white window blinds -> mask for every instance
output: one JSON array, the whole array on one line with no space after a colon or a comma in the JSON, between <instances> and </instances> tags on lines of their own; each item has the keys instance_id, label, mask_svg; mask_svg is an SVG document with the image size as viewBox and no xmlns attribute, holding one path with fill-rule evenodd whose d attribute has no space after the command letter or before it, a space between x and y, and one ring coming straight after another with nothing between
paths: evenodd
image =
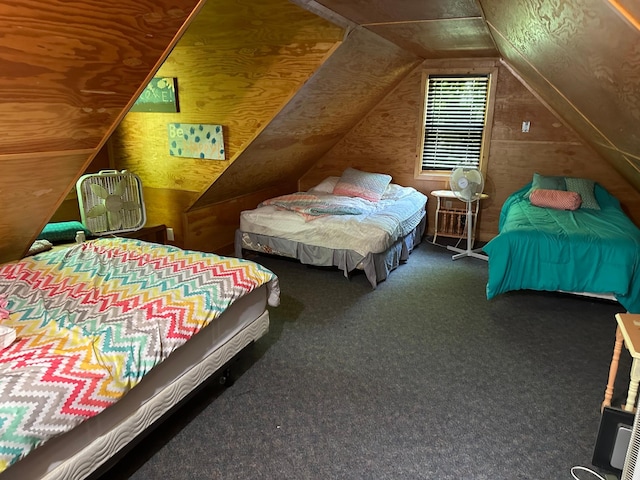
<instances>
[{"instance_id":1,"label":"white window blinds","mask_svg":"<svg viewBox=\"0 0 640 480\"><path fill-rule=\"evenodd\" d=\"M422 158L422 170L450 170L462 163L479 168L486 111L489 80L489 75L463 76L430 76L428 80L425 119L425 134Z\"/></svg>"}]
</instances>

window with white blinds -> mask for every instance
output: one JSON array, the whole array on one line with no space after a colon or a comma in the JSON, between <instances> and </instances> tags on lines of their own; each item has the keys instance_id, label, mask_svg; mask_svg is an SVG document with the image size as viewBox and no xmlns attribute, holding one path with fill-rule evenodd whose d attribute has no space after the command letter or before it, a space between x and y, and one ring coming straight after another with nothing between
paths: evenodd
<instances>
[{"instance_id":1,"label":"window with white blinds","mask_svg":"<svg viewBox=\"0 0 640 480\"><path fill-rule=\"evenodd\" d=\"M489 75L462 75L458 76L444 75L436 75L428 77L425 107L425 128L421 167L422 171L449 170L460 164L480 167L481 153L487 106L489 81Z\"/></svg>"}]
</instances>

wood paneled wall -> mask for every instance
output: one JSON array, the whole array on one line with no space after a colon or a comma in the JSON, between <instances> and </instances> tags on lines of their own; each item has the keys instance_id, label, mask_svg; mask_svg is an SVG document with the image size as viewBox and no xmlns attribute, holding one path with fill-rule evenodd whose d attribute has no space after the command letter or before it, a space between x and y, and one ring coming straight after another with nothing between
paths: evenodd
<instances>
[{"instance_id":1,"label":"wood paneled wall","mask_svg":"<svg viewBox=\"0 0 640 480\"><path fill-rule=\"evenodd\" d=\"M50 222L81 221L81 217L75 188L73 188L66 197L53 216L48 220ZM107 145L105 144L92 160L86 170L89 172L98 172L102 170L107 170L115 168L111 164Z\"/></svg>"},{"instance_id":2,"label":"wood paneled wall","mask_svg":"<svg viewBox=\"0 0 640 480\"><path fill-rule=\"evenodd\" d=\"M289 183L292 189L281 193L289 193L295 190L297 179L314 164L317 158L332 147L410 71L420 60L386 40L364 29L353 30L333 54L259 135L247 147L234 162L206 192L200 197L191 210L198 210L214 203L221 206L229 198L228 208L235 209L239 203L234 200L249 192L265 192L269 188ZM199 222L197 234L201 236L219 235L224 228L212 221L208 226L208 234L204 233L204 223ZM253 196L257 201L251 208L266 197ZM233 243L233 236L227 235L227 243ZM236 225L239 225L239 209L236 213Z\"/></svg>"},{"instance_id":3,"label":"wood paneled wall","mask_svg":"<svg viewBox=\"0 0 640 480\"><path fill-rule=\"evenodd\" d=\"M548 104L595 150L640 190L640 131L637 126L640 113L640 19L638 3L628 0L623 2L566 0L560 4L530 0L512 0L506 9L504 0L480 0L488 26L502 56L539 96Z\"/></svg>"},{"instance_id":4,"label":"wood paneled wall","mask_svg":"<svg viewBox=\"0 0 640 480\"><path fill-rule=\"evenodd\" d=\"M497 234L499 213L503 202L509 194L529 182L534 172L551 175L561 175L592 178L598 181L621 200L636 222L640 225L639 195L626 180L584 143L572 130L568 128L512 74L510 70L495 59L489 63L498 65L497 91L485 191L491 198L482 202L479 224L479 239L486 241ZM392 175L394 182L412 186L428 195L434 189L448 189L448 181L419 180L414 178L414 167L420 145L422 88L421 77L424 69L438 69L450 67L487 65L485 61L474 60L426 61L409 75L341 141L318 161L310 171L300 179L300 189L306 189L329 175L339 175L348 166ZM428 204L429 220L429 231L433 233L433 220L436 200L431 197ZM525 120L532 122L530 133L521 133L521 123Z\"/></svg>"},{"instance_id":5,"label":"wood paneled wall","mask_svg":"<svg viewBox=\"0 0 640 480\"><path fill-rule=\"evenodd\" d=\"M0 183L2 214L0 233L0 262L17 259L22 256L74 187L75 182L96 155L154 69L161 63L192 13L199 8L200 0L113 0L105 4L93 1L55 2L34 2L30 0L3 1L1 6L0 77L0 161L2 168Z\"/></svg>"},{"instance_id":6,"label":"wood paneled wall","mask_svg":"<svg viewBox=\"0 0 640 480\"><path fill-rule=\"evenodd\" d=\"M163 223L174 228L176 244L188 247L182 225L183 214L192 204L225 170L308 80L342 39L344 33L342 29L285 0L226 0L207 3L185 33L158 72L159 76L176 77L180 111L176 113L130 112L112 137L113 161L118 169L127 169L139 175L143 183L149 224ZM170 156L166 125L171 122L222 125L227 160L203 160Z\"/></svg>"},{"instance_id":7,"label":"wood paneled wall","mask_svg":"<svg viewBox=\"0 0 640 480\"><path fill-rule=\"evenodd\" d=\"M186 225L184 242L189 249L212 252L227 255L234 255L234 241L235 233L239 226L240 213L245 210L253 209L263 200L295 191L296 185L295 180L284 181L277 185L223 201L187 211L184 215L183 225Z\"/></svg>"}]
</instances>

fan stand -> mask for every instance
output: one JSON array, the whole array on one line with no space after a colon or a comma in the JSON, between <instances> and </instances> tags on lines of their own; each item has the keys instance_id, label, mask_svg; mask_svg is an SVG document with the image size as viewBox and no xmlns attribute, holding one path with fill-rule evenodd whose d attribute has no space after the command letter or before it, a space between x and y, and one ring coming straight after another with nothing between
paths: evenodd
<instances>
[{"instance_id":1,"label":"fan stand","mask_svg":"<svg viewBox=\"0 0 640 480\"><path fill-rule=\"evenodd\" d=\"M466 217L467 235L467 239L466 250L451 246L447 246L448 249L459 253L452 256L452 260L457 260L457 259L469 256L484 260L488 260L488 256L483 254L477 253L482 251L482 248L472 249L473 234L472 229L473 218L472 209L472 201L466 201L467 207Z\"/></svg>"}]
</instances>

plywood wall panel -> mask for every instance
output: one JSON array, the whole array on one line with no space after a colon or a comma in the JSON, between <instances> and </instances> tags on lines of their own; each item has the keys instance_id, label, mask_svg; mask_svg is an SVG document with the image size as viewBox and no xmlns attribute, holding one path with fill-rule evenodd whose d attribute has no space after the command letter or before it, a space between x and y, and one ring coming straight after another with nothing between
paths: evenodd
<instances>
[{"instance_id":1,"label":"plywood wall panel","mask_svg":"<svg viewBox=\"0 0 640 480\"><path fill-rule=\"evenodd\" d=\"M0 92L4 101L0 103L0 131L7 133L0 136L0 154L42 151L73 150L97 147L161 56L197 4L198 0L183 0L178 3L118 0L105 4L93 2L57 3L45 2L37 5L23 0L15 0L2 6L0 29L3 33L0 49L3 74L0 78Z\"/></svg>"},{"instance_id":2,"label":"plywood wall panel","mask_svg":"<svg viewBox=\"0 0 640 480\"><path fill-rule=\"evenodd\" d=\"M262 48L243 53L242 48L178 47L163 66L160 74L177 77L180 112L158 114L143 112L132 112L125 118L113 140L118 156L118 167L134 171L143 179L144 185L155 188L176 188L198 193L208 187L227 167L242 148L310 76L313 69L323 61L332 44L315 44L303 49L279 48ZM222 125L226 156L226 161L196 159L170 156L167 123L200 123ZM218 72L210 72L213 64Z\"/></svg>"},{"instance_id":3,"label":"plywood wall panel","mask_svg":"<svg viewBox=\"0 0 640 480\"><path fill-rule=\"evenodd\" d=\"M503 68L499 72L494 113L494 120L492 130L492 136L494 140L524 141L528 142L545 141L583 144L582 140L570 129L552 112L545 108L540 108L541 103L522 83L519 79L510 73L508 69ZM521 131L524 120L530 122L530 130L526 133Z\"/></svg>"},{"instance_id":4,"label":"plywood wall panel","mask_svg":"<svg viewBox=\"0 0 640 480\"><path fill-rule=\"evenodd\" d=\"M54 214L49 220L49 222L80 221L81 218L76 190L73 186L62 203ZM93 158L90 164L85 170L86 173L96 173L102 170L108 170L112 169L108 152L108 147L106 144Z\"/></svg>"},{"instance_id":5,"label":"plywood wall panel","mask_svg":"<svg viewBox=\"0 0 640 480\"><path fill-rule=\"evenodd\" d=\"M534 172L551 175L561 175L591 178L600 182L620 199L629 211L635 209L640 199L638 192L576 134L569 129L504 66L499 66L494 119L485 189L490 198L482 202L479 225L479 238L486 241L496 235L501 206L509 194L530 182ZM321 158L300 180L300 189L306 189L329 175L340 174L347 166L390 174L394 182L414 187L429 196L432 190L448 188L448 179L434 180L414 179L413 174L420 138L422 71L421 67L407 77L342 140ZM532 122L532 129L528 136L519 131L523 111ZM429 231L433 233L433 222L436 200L431 197L428 203ZM433 68L434 62L426 61L422 68ZM638 222L638 214L632 217Z\"/></svg>"},{"instance_id":6,"label":"plywood wall panel","mask_svg":"<svg viewBox=\"0 0 640 480\"><path fill-rule=\"evenodd\" d=\"M624 208L636 224L640 225L640 195L623 177L588 146L584 144L574 144L547 142L507 142L497 141L492 143L492 148L488 174L494 189L488 191L495 199L498 205L502 205L511 191L501 188L504 183L508 183L522 186L531 181L533 171L546 175L560 175L589 178L599 182L611 193L622 201ZM497 231L499 216L499 210L486 212L482 219L482 229Z\"/></svg>"},{"instance_id":7,"label":"plywood wall panel","mask_svg":"<svg viewBox=\"0 0 640 480\"><path fill-rule=\"evenodd\" d=\"M587 3L575 0L563 2L562 8L555 8L551 3L523 0L513 2L513 8L505 9L499 0L481 0L487 20L502 54L506 60L553 110L585 140L600 151L618 172L626 174L636 169L630 169L625 158L640 156L640 134L635 126L640 118L640 30L626 19L607 1ZM632 172L628 179L640 190L640 175ZM606 151L617 151L623 155L608 155ZM608 149L598 149L599 145Z\"/></svg>"},{"instance_id":8,"label":"plywood wall panel","mask_svg":"<svg viewBox=\"0 0 640 480\"><path fill-rule=\"evenodd\" d=\"M509 56L510 65L521 79L526 79L529 84L529 89L534 92L536 97L544 101L545 105L553 105L553 111L558 117L558 121L571 126L571 130L576 132L580 140L590 145L600 156L602 160L607 162L630 183L640 190L640 174L638 169L634 167L631 157L617 148L604 133L597 127L593 121L585 116L572 104L545 78L503 38L496 32L496 38L501 50Z\"/></svg>"},{"instance_id":9,"label":"plywood wall panel","mask_svg":"<svg viewBox=\"0 0 640 480\"><path fill-rule=\"evenodd\" d=\"M21 258L48 221L52 210L52 204L62 203L69 187L69 182L83 166L92 152L79 151L60 154L11 155L2 156L2 177L0 181L0 204L3 213L0 219L0 263ZM46 183L40 180L46 178Z\"/></svg>"},{"instance_id":10,"label":"plywood wall panel","mask_svg":"<svg viewBox=\"0 0 640 480\"><path fill-rule=\"evenodd\" d=\"M377 104L418 62L416 57L364 29L359 29L351 33L335 52L293 98L211 187L197 201L194 208L237 196L249 191L257 191L286 179L296 179L312 165L315 159L334 144L353 127L363 115Z\"/></svg>"},{"instance_id":11,"label":"plywood wall panel","mask_svg":"<svg viewBox=\"0 0 640 480\"><path fill-rule=\"evenodd\" d=\"M253 209L263 200L288 193L295 189L295 182L284 182L279 185L214 204L208 205L198 209L192 209L184 214L183 220L187 237L183 241L192 249L223 254L233 254L235 232L239 227L240 213L245 210Z\"/></svg>"},{"instance_id":12,"label":"plywood wall panel","mask_svg":"<svg viewBox=\"0 0 640 480\"><path fill-rule=\"evenodd\" d=\"M640 4L635 0L615 0L617 1L608 0L612 8L616 8L616 10L624 14L629 16L632 20L639 21L640 19Z\"/></svg>"},{"instance_id":13,"label":"plywood wall panel","mask_svg":"<svg viewBox=\"0 0 640 480\"><path fill-rule=\"evenodd\" d=\"M138 91L169 51L174 40L199 4L199 0L115 0L106 4L81 0L74 2L35 2L27 0L15 0L2 3L0 19L0 62L2 69L0 76L0 163L2 167L0 190L5 205L0 236L0 261L19 258L67 198L76 182L102 147ZM68 210L64 215L76 214Z\"/></svg>"},{"instance_id":14,"label":"plywood wall panel","mask_svg":"<svg viewBox=\"0 0 640 480\"><path fill-rule=\"evenodd\" d=\"M640 44L637 30L630 25L605 2L565 1L562 9L545 2L517 1L514 9L506 9L494 1L486 0L482 2L489 20L495 29L505 34L513 48L529 61L544 78L566 97L575 108L589 119L623 151L633 151L632 147L640 144L640 134L633 125L640 117Z\"/></svg>"},{"instance_id":15,"label":"plywood wall panel","mask_svg":"<svg viewBox=\"0 0 640 480\"><path fill-rule=\"evenodd\" d=\"M160 188L149 188L145 187L143 190L145 201L147 217L147 225L151 226L163 224L174 229L174 234L175 240L169 243L181 246L184 245L184 236L182 225L183 221L182 214L193 201L195 196L194 193L178 189ZM175 207L169 210L163 207L170 204Z\"/></svg>"},{"instance_id":16,"label":"plywood wall panel","mask_svg":"<svg viewBox=\"0 0 640 480\"><path fill-rule=\"evenodd\" d=\"M473 18L457 18L405 23L375 24L367 26L367 28L407 50L422 58L437 59L449 58L496 57L498 53L486 24L480 16Z\"/></svg>"},{"instance_id":17,"label":"plywood wall panel","mask_svg":"<svg viewBox=\"0 0 640 480\"><path fill-rule=\"evenodd\" d=\"M206 4L159 70L158 75L176 77L180 110L176 113L130 112L112 137L114 157L117 168L131 170L140 176L145 187L168 192L182 192L189 198L206 190L250 143L315 72L343 37L343 30L285 0L263 0L259 2L244 0L226 0ZM167 123L197 123L222 125L226 155L223 161L176 157L169 155ZM173 224L188 207L181 203L170 203L170 196L155 196L155 200L163 203L152 207L159 213L155 223ZM177 239L188 238L181 225L173 225Z\"/></svg>"},{"instance_id":18,"label":"plywood wall panel","mask_svg":"<svg viewBox=\"0 0 640 480\"><path fill-rule=\"evenodd\" d=\"M455 0L435 1L413 0L354 0L350 1L338 0L318 0L318 3L359 24L398 22L445 18L476 17L480 16L481 12L475 0Z\"/></svg>"},{"instance_id":19,"label":"plywood wall panel","mask_svg":"<svg viewBox=\"0 0 640 480\"><path fill-rule=\"evenodd\" d=\"M298 44L302 48L308 44L342 41L343 30L330 22L320 21L316 15L304 11L290 2L274 2L270 0L226 0L217 2L203 9L180 40L180 46L185 47L191 46L195 47L229 45L244 45L246 49Z\"/></svg>"}]
</instances>

